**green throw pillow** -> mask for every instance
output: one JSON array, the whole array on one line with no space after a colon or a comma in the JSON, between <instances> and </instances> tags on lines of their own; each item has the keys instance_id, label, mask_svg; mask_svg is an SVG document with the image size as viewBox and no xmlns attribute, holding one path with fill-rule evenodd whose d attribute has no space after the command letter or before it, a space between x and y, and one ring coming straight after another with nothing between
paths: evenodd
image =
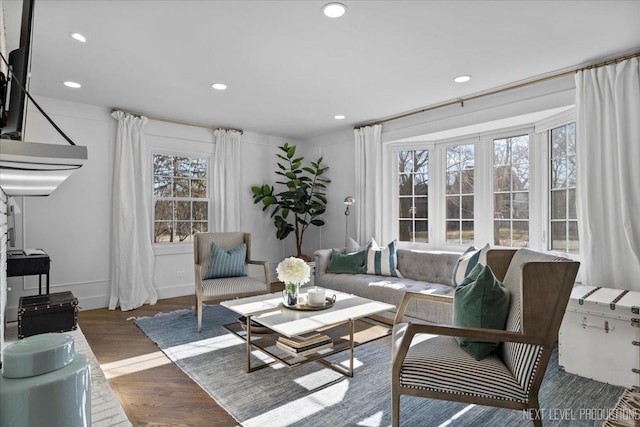
<instances>
[{"instance_id":1,"label":"green throw pillow","mask_svg":"<svg viewBox=\"0 0 640 427\"><path fill-rule=\"evenodd\" d=\"M490 267L478 263L457 287L454 294L453 311L453 322L454 326L504 330L508 314L510 297L508 289L495 277ZM462 337L456 337L457 341L463 349L473 356L476 360L480 360L489 354L498 347L499 343Z\"/></svg>"},{"instance_id":2,"label":"green throw pillow","mask_svg":"<svg viewBox=\"0 0 640 427\"><path fill-rule=\"evenodd\" d=\"M228 251L226 251L215 243L211 242L211 254L209 266L207 273L204 279L211 279L229 277L233 277L246 276L245 268L246 250L246 244L244 243Z\"/></svg>"},{"instance_id":3,"label":"green throw pillow","mask_svg":"<svg viewBox=\"0 0 640 427\"><path fill-rule=\"evenodd\" d=\"M355 274L362 273L366 255L366 251L362 251L351 254L341 254L333 248L331 255L329 264L326 271L330 273L342 273Z\"/></svg>"}]
</instances>

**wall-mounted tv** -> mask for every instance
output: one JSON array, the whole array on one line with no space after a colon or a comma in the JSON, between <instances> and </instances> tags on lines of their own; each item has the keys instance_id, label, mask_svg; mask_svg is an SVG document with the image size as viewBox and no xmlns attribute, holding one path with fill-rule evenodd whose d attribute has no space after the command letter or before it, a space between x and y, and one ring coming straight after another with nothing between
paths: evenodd
<instances>
[{"instance_id":1,"label":"wall-mounted tv","mask_svg":"<svg viewBox=\"0 0 640 427\"><path fill-rule=\"evenodd\" d=\"M30 40L32 28L33 0L23 0L20 36L20 46L9 53L8 57L3 53L12 71L11 76L5 75L0 77L0 138L20 140L22 135L25 111L25 92L20 86L26 89L29 72Z\"/></svg>"}]
</instances>

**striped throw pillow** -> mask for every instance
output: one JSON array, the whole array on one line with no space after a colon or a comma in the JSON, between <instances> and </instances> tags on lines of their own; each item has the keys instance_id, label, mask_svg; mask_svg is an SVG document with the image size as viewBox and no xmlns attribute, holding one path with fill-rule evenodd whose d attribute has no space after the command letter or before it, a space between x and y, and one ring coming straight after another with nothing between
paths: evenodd
<instances>
[{"instance_id":1,"label":"striped throw pillow","mask_svg":"<svg viewBox=\"0 0 640 427\"><path fill-rule=\"evenodd\" d=\"M452 283L454 287L460 286L466 276L470 273L477 263L481 263L482 265L486 265L486 254L491 245L487 244L481 249L477 249L473 246L469 247L459 258L454 267L452 277Z\"/></svg>"},{"instance_id":2,"label":"striped throw pillow","mask_svg":"<svg viewBox=\"0 0 640 427\"><path fill-rule=\"evenodd\" d=\"M211 255L210 262L207 274L203 279L211 279L231 277L247 276L244 266L246 255L246 244L244 243L228 251L226 251L215 243L212 242L211 247Z\"/></svg>"},{"instance_id":3,"label":"striped throw pillow","mask_svg":"<svg viewBox=\"0 0 640 427\"><path fill-rule=\"evenodd\" d=\"M383 248L379 247L375 240L372 238L367 248L367 256L365 262L365 266L364 270L366 274L375 275L397 277L403 277L397 269L397 263L396 242L393 241Z\"/></svg>"}]
</instances>

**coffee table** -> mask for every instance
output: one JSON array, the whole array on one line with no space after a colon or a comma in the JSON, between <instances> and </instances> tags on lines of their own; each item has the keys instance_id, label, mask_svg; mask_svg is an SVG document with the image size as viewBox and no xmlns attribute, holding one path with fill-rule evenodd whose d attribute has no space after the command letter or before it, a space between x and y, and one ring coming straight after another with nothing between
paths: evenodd
<instances>
[{"instance_id":1,"label":"coffee table","mask_svg":"<svg viewBox=\"0 0 640 427\"><path fill-rule=\"evenodd\" d=\"M358 334L362 333L361 319L386 311L395 310L396 306L345 293L328 289L325 293L329 296L335 295L336 299L331 307L323 310L303 311L286 308L282 304L282 296L280 292L237 299L221 302L222 306L234 311L246 318L246 324L242 329L239 323L224 326L229 330L246 341L247 373L280 362L290 367L313 361L319 361L332 369L349 377L353 377L356 322L360 322ZM283 356L276 351L272 351L277 334L290 338L315 331L329 334L333 333L334 347L306 356ZM349 350L349 366L348 370L324 359L328 356L345 350ZM270 356L275 361L251 367L251 353L253 347ZM268 329L270 337L261 335L259 339L252 339L251 321L259 323ZM384 330L377 338L390 334L389 327L379 324L375 326ZM348 339L340 330L344 325L348 325ZM360 342L371 341L367 339Z\"/></svg>"}]
</instances>

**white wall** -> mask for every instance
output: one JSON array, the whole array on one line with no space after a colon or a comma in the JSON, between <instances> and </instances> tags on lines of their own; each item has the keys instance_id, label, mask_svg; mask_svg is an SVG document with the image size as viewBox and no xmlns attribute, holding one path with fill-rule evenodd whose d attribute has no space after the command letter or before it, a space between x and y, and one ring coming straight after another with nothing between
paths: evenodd
<instances>
[{"instance_id":1,"label":"white wall","mask_svg":"<svg viewBox=\"0 0 640 427\"><path fill-rule=\"evenodd\" d=\"M78 298L81 309L106 308L110 292L111 239L111 204L113 151L116 123L108 109L47 98L38 98L39 102L56 123L78 144L88 146L88 161L51 195L46 197L17 198L23 213L16 218L18 248L43 248L51 257L51 292L70 291ZM250 189L252 185L275 181L274 165L276 147L283 142L282 138L246 132L242 138L242 154L244 158L242 169L242 230L252 233L252 258L269 261L273 271L279 261L289 252L285 248L285 243L293 248L293 243L278 241L275 237L275 230L268 217L252 201ZM156 259L154 281L160 298L194 294L193 258L191 243L177 248L155 247ZM146 129L146 144L150 147L164 147L179 152L211 152L212 132L204 129L153 121L149 121ZM27 139L33 142L66 143L37 111L29 110L25 132ZM19 296L37 294L38 277L9 278L9 285L12 289L7 298L7 321L16 320Z\"/></svg>"}]
</instances>

